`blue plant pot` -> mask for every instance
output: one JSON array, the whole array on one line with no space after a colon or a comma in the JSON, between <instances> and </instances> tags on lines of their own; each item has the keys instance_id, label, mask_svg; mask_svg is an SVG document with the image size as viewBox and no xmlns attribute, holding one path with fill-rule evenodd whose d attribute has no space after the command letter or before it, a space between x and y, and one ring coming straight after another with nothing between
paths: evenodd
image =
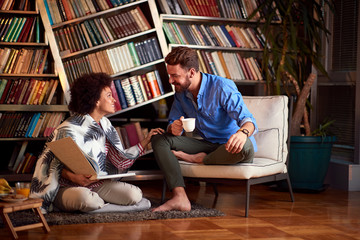
<instances>
[{"instance_id":1,"label":"blue plant pot","mask_svg":"<svg viewBox=\"0 0 360 240\"><path fill-rule=\"evenodd\" d=\"M327 173L331 155L332 144L336 141L336 137L332 136L323 137L305 136L292 136L290 140L290 149L289 174L292 186L295 189L302 189L307 190L320 191L324 189L324 180Z\"/></svg>"}]
</instances>

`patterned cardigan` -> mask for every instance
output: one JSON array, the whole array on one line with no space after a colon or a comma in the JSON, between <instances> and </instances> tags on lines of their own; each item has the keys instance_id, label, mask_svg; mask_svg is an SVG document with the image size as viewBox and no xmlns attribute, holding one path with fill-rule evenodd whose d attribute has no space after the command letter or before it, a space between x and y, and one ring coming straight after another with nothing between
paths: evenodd
<instances>
[{"instance_id":1,"label":"patterned cardigan","mask_svg":"<svg viewBox=\"0 0 360 240\"><path fill-rule=\"evenodd\" d=\"M81 115L77 114L66 119L62 124L57 127L47 140L48 142L67 137L71 137L81 149L85 153L98 163L101 171L109 174L113 174L127 171L127 169L116 168L111 161L118 161L122 159L127 162L126 166L130 167L139 156L143 154L143 149L140 144L133 146L128 149L124 149L117 132L108 119L104 116L100 121L100 125L89 115ZM64 165L58 160L46 145L37 162L33 176L31 186L30 198L41 198L44 200L42 208L46 211L53 211L52 204L59 188L59 181L61 176L61 172ZM109 152L116 153L115 160L111 159L111 154L106 155L105 142L108 141L110 146Z\"/></svg>"}]
</instances>

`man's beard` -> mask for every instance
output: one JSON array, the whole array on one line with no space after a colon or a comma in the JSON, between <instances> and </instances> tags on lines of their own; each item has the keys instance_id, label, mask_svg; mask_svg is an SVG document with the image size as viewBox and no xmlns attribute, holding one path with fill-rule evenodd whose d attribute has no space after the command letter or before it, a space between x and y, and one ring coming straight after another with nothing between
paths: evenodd
<instances>
[{"instance_id":1,"label":"man's beard","mask_svg":"<svg viewBox=\"0 0 360 240\"><path fill-rule=\"evenodd\" d=\"M188 77L186 77L186 81L182 84L174 84L175 88L175 92L179 93L183 92L187 90L191 84L191 83Z\"/></svg>"}]
</instances>

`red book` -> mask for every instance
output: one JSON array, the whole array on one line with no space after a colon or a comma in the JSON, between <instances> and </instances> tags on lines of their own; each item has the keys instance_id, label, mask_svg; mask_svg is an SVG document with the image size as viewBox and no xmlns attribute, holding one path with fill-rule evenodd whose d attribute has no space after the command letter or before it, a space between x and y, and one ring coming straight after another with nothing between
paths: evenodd
<instances>
[{"instance_id":1,"label":"red book","mask_svg":"<svg viewBox=\"0 0 360 240\"><path fill-rule=\"evenodd\" d=\"M12 84L13 80L8 80L3 92L3 93L0 100L0 104L3 104L5 100L11 85L13 84L13 82Z\"/></svg>"},{"instance_id":2,"label":"red book","mask_svg":"<svg viewBox=\"0 0 360 240\"><path fill-rule=\"evenodd\" d=\"M122 109L120 103L119 97L118 97L114 82L112 80L111 85L112 97L114 98L116 102L115 103L115 111L118 111Z\"/></svg>"},{"instance_id":3,"label":"red book","mask_svg":"<svg viewBox=\"0 0 360 240\"><path fill-rule=\"evenodd\" d=\"M35 79L31 79L30 82L29 86L27 90L21 103L22 104L26 104L31 92L35 85L37 81Z\"/></svg>"},{"instance_id":4,"label":"red book","mask_svg":"<svg viewBox=\"0 0 360 240\"><path fill-rule=\"evenodd\" d=\"M29 28L31 27L32 23L32 22L34 18L30 17L28 17L18 38L17 42L25 42L25 40L28 35L30 31Z\"/></svg>"},{"instance_id":5,"label":"red book","mask_svg":"<svg viewBox=\"0 0 360 240\"><path fill-rule=\"evenodd\" d=\"M149 85L145 74L143 74L142 76L141 74L141 79L143 83L145 90L148 100L152 99L153 98L151 93Z\"/></svg>"},{"instance_id":6,"label":"red book","mask_svg":"<svg viewBox=\"0 0 360 240\"><path fill-rule=\"evenodd\" d=\"M146 77L148 82L151 93L153 97L157 97L161 95L161 94L156 78L155 74L152 70L151 72L146 73Z\"/></svg>"},{"instance_id":7,"label":"red book","mask_svg":"<svg viewBox=\"0 0 360 240\"><path fill-rule=\"evenodd\" d=\"M131 123L129 124L127 124L124 126L126 130L130 145L131 146L133 146L139 143L139 139L136 129L135 124Z\"/></svg>"},{"instance_id":8,"label":"red book","mask_svg":"<svg viewBox=\"0 0 360 240\"><path fill-rule=\"evenodd\" d=\"M67 0L61 0L65 11L65 13L67 20L69 20L73 19L73 16L72 16L69 4Z\"/></svg>"},{"instance_id":9,"label":"red book","mask_svg":"<svg viewBox=\"0 0 360 240\"><path fill-rule=\"evenodd\" d=\"M241 56L238 54L236 54L237 57L241 67L242 71L244 74L245 79L248 80L250 79L249 73L247 71L243 61L242 60Z\"/></svg>"},{"instance_id":10,"label":"red book","mask_svg":"<svg viewBox=\"0 0 360 240\"><path fill-rule=\"evenodd\" d=\"M17 90L19 83L20 80L18 79L13 81L14 83L11 88L10 91L10 92L6 100L6 103L9 104L11 103L11 101Z\"/></svg>"},{"instance_id":11,"label":"red book","mask_svg":"<svg viewBox=\"0 0 360 240\"><path fill-rule=\"evenodd\" d=\"M24 85L26 81L25 79L21 79L18 81L20 81L18 85L17 89L14 95L11 100L11 104L17 103L18 100L23 89Z\"/></svg>"}]
</instances>

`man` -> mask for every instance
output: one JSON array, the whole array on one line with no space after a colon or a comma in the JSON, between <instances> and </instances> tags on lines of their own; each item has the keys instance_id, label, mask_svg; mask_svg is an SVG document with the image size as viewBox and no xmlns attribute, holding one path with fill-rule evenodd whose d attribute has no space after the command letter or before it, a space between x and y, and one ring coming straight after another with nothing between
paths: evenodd
<instances>
[{"instance_id":1,"label":"man","mask_svg":"<svg viewBox=\"0 0 360 240\"><path fill-rule=\"evenodd\" d=\"M185 186L178 161L180 159L189 162L201 164L235 164L241 162L252 162L256 145L253 135L257 130L256 121L245 105L241 95L233 81L225 78L200 72L197 54L194 50L186 47L177 47L170 52L165 59L169 76L169 82L174 85L176 92L171 110L169 114L169 125L166 134L152 136L152 143L154 154L158 164L165 176L168 185L173 195L171 199L153 211L159 211L176 210L187 211L191 210L191 205L184 188ZM184 136L181 118L191 118L196 118L196 125L195 134L202 136L201 140Z\"/></svg>"}]
</instances>

